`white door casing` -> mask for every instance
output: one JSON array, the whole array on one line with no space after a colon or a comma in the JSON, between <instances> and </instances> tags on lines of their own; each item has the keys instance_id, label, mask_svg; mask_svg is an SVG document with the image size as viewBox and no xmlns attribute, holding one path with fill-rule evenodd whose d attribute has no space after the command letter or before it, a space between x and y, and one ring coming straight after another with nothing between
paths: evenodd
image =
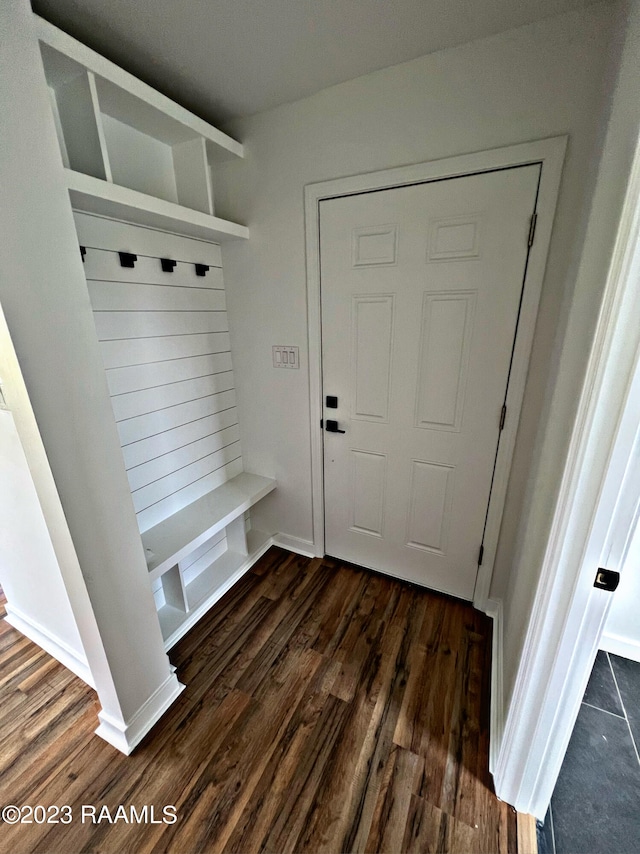
<instances>
[{"instance_id":1,"label":"white door casing","mask_svg":"<svg viewBox=\"0 0 640 854\"><path fill-rule=\"evenodd\" d=\"M524 390L529 357L551 233L567 138L557 137L498 149L311 184L305 187L305 221L307 273L310 401L310 413L313 426L311 440L314 550L318 557L325 553L324 510L323 433L319 424L323 417L321 335L319 213L321 200L480 172L535 163L542 164L537 207L538 218L535 242L529 255L526 279L506 401L509 413L501 437L496 463L484 539L484 561L478 576L474 598L475 606L487 611L489 590L508 478Z\"/></svg>"},{"instance_id":2,"label":"white door casing","mask_svg":"<svg viewBox=\"0 0 640 854\"><path fill-rule=\"evenodd\" d=\"M325 528L327 553L466 599L473 599L477 571L529 247L530 224L536 203L541 164L530 165L322 201L320 205L320 235L324 392L338 397L338 409L325 409L324 417L337 419L346 433L325 433Z\"/></svg>"},{"instance_id":3,"label":"white door casing","mask_svg":"<svg viewBox=\"0 0 640 854\"><path fill-rule=\"evenodd\" d=\"M542 818L546 813L574 726L612 600L612 594L593 587L597 567L623 570L631 533L637 520L640 447L640 144L636 141L632 163L622 165L611 153L618 152L622 130L625 146L632 135L638 140L638 112L629 111L628 98L618 95L613 109L618 121L611 124L601 164L578 277L583 300L594 282L589 277L604 256L607 269L604 291L554 512L513 687L495 752L493 773L497 795L521 810ZM637 91L637 44L631 41L625 79L626 93ZM611 189L622 174L627 188L621 212L612 205ZM609 256L607 241L614 236L606 231L613 221L615 244Z\"/></svg>"}]
</instances>

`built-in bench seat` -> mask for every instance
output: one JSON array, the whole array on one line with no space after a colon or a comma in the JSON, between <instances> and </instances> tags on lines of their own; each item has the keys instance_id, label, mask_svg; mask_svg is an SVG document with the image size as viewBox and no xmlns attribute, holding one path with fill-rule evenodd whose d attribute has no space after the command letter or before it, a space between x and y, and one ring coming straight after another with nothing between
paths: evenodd
<instances>
[{"instance_id":1,"label":"built-in bench seat","mask_svg":"<svg viewBox=\"0 0 640 854\"><path fill-rule=\"evenodd\" d=\"M149 573L156 599L165 648L169 649L247 570L268 546L271 535L253 530L245 531L245 512L276 488L276 480L244 472L230 480L142 534Z\"/></svg>"}]
</instances>

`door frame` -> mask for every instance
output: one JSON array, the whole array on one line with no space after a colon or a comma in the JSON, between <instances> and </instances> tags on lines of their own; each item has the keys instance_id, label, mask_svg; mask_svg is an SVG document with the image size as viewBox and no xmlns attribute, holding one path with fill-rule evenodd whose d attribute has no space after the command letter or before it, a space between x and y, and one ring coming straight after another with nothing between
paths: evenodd
<instances>
[{"instance_id":1,"label":"door frame","mask_svg":"<svg viewBox=\"0 0 640 854\"><path fill-rule=\"evenodd\" d=\"M499 442L494 478L489 502L484 542L484 558L478 574L473 601L475 607L487 612L490 586L527 373L567 141L566 135L516 145L310 184L304 187L309 362L311 442L311 469L314 552L319 558L325 555L324 507L323 432L319 424L323 416L320 254L320 201L333 198L534 164L542 165L536 210L538 215L535 239L529 253L506 403L508 414Z\"/></svg>"},{"instance_id":2,"label":"door frame","mask_svg":"<svg viewBox=\"0 0 640 854\"><path fill-rule=\"evenodd\" d=\"M637 108L631 111L622 97L614 107L615 131L608 136L601 164L578 277L588 282L592 269L599 275L599 260L609 252L607 228L616 223L600 309L555 506L549 537L546 543L511 696L505 711L504 726L494 746L494 780L497 795L520 811L543 818L547 810L574 727L612 601L612 595L593 587L597 567L622 571L639 510L640 442L640 140ZM634 55L623 84L636 97L638 67L635 44L628 56ZM620 163L620 140L623 135L625 149L635 136L632 164ZM616 208L620 188L625 194L620 213Z\"/></svg>"}]
</instances>

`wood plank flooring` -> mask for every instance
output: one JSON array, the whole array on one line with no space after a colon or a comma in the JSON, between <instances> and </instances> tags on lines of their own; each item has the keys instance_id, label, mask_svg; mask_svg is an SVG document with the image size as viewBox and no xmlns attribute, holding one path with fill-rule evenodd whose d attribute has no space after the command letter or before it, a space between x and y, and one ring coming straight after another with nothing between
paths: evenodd
<instances>
[{"instance_id":1,"label":"wood plank flooring","mask_svg":"<svg viewBox=\"0 0 640 854\"><path fill-rule=\"evenodd\" d=\"M0 622L0 804L71 805L74 819L68 824L0 825L0 851L5 852L219 852L418 852L517 853L517 814L494 796L487 768L491 621L467 605L331 559L309 560L273 547L172 651L170 657L187 689L131 757L124 757L92 733L97 723L95 695L79 680L4 622ZM82 804L110 810L99 823L81 819ZM131 823L131 805L140 811L153 806L156 823ZM163 823L163 806L175 806L176 823ZM124 805L129 822L115 816L118 805Z\"/></svg>"}]
</instances>

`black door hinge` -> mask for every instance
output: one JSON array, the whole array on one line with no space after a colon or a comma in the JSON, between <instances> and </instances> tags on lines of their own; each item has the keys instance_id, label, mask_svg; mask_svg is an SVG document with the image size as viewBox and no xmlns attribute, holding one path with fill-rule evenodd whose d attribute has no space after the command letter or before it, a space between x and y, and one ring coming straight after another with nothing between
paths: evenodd
<instances>
[{"instance_id":1,"label":"black door hinge","mask_svg":"<svg viewBox=\"0 0 640 854\"><path fill-rule=\"evenodd\" d=\"M537 222L537 217L538 217L537 213L533 213L531 217L530 224L528 239L528 247L531 247L533 245L536 228Z\"/></svg>"},{"instance_id":2,"label":"black door hinge","mask_svg":"<svg viewBox=\"0 0 640 854\"><path fill-rule=\"evenodd\" d=\"M484 545L482 543L479 550L478 559L478 566L481 566L483 562L484 549Z\"/></svg>"},{"instance_id":3,"label":"black door hinge","mask_svg":"<svg viewBox=\"0 0 640 854\"><path fill-rule=\"evenodd\" d=\"M499 430L502 431L504 427L505 421L506 419L507 409L506 405L503 405L501 411L499 426Z\"/></svg>"}]
</instances>

